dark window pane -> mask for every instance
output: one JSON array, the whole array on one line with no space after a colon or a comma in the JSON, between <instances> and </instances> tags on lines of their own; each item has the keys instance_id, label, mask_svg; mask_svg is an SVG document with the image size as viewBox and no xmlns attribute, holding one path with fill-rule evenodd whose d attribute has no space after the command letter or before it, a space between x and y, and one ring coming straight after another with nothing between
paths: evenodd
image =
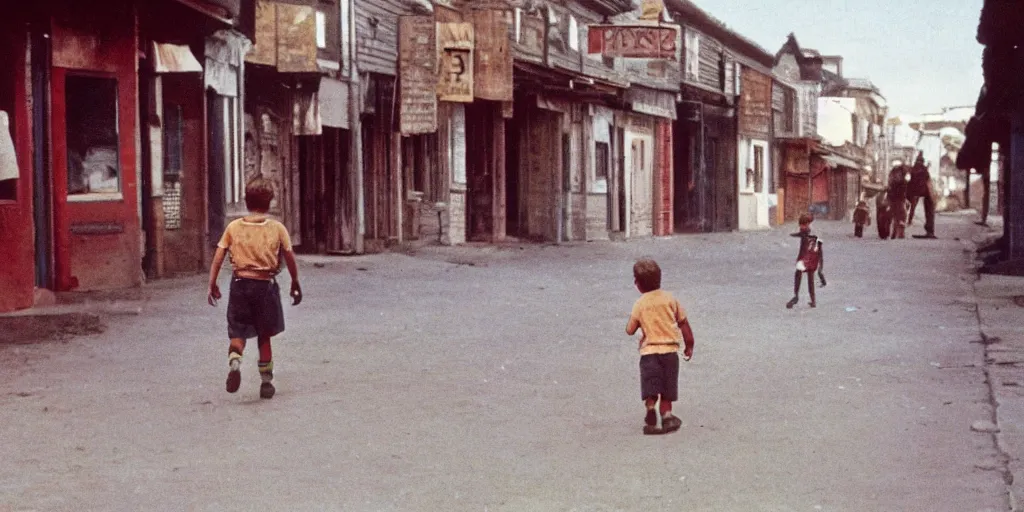
<instances>
[{"instance_id":1,"label":"dark window pane","mask_svg":"<svg viewBox=\"0 0 1024 512\"><path fill-rule=\"evenodd\" d=\"M118 155L117 104L117 83L115 79L85 76L68 76L66 80L66 118L68 165L68 195L91 193L115 193L120 191L120 168Z\"/></svg>"}]
</instances>

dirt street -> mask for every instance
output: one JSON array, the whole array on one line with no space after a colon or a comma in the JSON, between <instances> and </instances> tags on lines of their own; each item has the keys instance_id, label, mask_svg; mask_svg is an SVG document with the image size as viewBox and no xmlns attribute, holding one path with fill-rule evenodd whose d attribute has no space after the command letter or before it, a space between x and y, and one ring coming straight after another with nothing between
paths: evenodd
<instances>
[{"instance_id":1,"label":"dirt street","mask_svg":"<svg viewBox=\"0 0 1024 512\"><path fill-rule=\"evenodd\" d=\"M937 240L878 241L873 232L858 241L850 223L815 222L825 242L827 287L819 290L818 308L787 309L797 244L790 225L767 233L698 235L622 243L441 249L343 259L306 260L301 269L306 302L286 309L287 330L274 344L277 396L259 400L255 342L246 353L241 392L224 392L227 348L224 301L216 310L205 303L204 276L152 284L140 315L107 318L105 332L61 341L0 345L0 511L348 510L352 511L967 511L1007 509L1006 489L991 435L971 431L972 422L993 419L975 313L969 306L971 276L965 241L976 227L960 217L940 216ZM680 367L679 433L643 437L636 342L623 334L628 312L636 297L630 266L640 255L656 257L665 271L663 287L677 295L688 311L698 341L694 359Z\"/></svg>"}]
</instances>

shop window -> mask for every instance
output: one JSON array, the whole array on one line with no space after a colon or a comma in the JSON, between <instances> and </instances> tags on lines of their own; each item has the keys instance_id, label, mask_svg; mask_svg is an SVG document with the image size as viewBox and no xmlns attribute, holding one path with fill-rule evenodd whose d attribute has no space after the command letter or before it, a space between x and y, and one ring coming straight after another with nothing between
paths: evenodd
<instances>
[{"instance_id":1,"label":"shop window","mask_svg":"<svg viewBox=\"0 0 1024 512\"><path fill-rule=\"evenodd\" d=\"M17 188L19 172L13 142L13 135L7 113L0 110L0 131L0 202L17 201Z\"/></svg>"},{"instance_id":2,"label":"shop window","mask_svg":"<svg viewBox=\"0 0 1024 512\"><path fill-rule=\"evenodd\" d=\"M182 213L182 197L181 176L183 168L183 111L181 105L167 105L164 112L164 170L163 193L164 227L169 230L181 229Z\"/></svg>"},{"instance_id":3,"label":"shop window","mask_svg":"<svg viewBox=\"0 0 1024 512\"><path fill-rule=\"evenodd\" d=\"M764 155L764 147L760 146L753 146L753 164L754 176L753 176L755 192L760 193L764 191L764 172L765 168Z\"/></svg>"},{"instance_id":4,"label":"shop window","mask_svg":"<svg viewBox=\"0 0 1024 512\"><path fill-rule=\"evenodd\" d=\"M86 194L111 194L121 192L119 154L117 98L118 85L116 79L91 76L67 76L66 81L66 125L68 168L67 184L69 196L80 196Z\"/></svg>"}]
</instances>

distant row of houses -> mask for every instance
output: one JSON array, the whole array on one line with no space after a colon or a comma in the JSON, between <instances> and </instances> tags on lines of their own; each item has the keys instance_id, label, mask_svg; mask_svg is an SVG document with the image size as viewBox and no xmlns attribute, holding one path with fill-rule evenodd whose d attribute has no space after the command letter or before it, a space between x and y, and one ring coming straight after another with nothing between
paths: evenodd
<instances>
[{"instance_id":1,"label":"distant row of houses","mask_svg":"<svg viewBox=\"0 0 1024 512\"><path fill-rule=\"evenodd\" d=\"M256 175L271 179L278 193L271 212L287 225L300 252L340 254L370 253L403 243L496 243L516 239L554 242L664 236L680 233L769 229L809 211L826 218L845 219L871 178L884 178L886 100L870 81L843 76L843 59L802 47L792 34L777 53L770 53L686 0L645 1L640 9L630 0L113 0L102 2L42 0L8 9L0 19L0 110L8 126L0 146L0 311L28 307L45 291L92 290L137 286L145 280L204 271L225 223L244 214L244 183Z\"/></svg>"}]
</instances>

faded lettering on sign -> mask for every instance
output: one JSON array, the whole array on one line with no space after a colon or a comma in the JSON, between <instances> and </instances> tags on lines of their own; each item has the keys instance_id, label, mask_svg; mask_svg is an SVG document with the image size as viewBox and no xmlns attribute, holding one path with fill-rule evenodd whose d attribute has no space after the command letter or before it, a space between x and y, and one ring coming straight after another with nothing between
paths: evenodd
<instances>
[{"instance_id":1,"label":"faded lettering on sign","mask_svg":"<svg viewBox=\"0 0 1024 512\"><path fill-rule=\"evenodd\" d=\"M436 58L436 31L433 16L401 16L399 28L400 118L400 130L403 135L431 133L437 130Z\"/></svg>"},{"instance_id":2,"label":"faded lettering on sign","mask_svg":"<svg viewBox=\"0 0 1024 512\"><path fill-rule=\"evenodd\" d=\"M474 80L473 56L474 34L473 25L469 23L440 23L437 30L439 51L438 60L438 75L437 94L440 101L457 102L473 102Z\"/></svg>"},{"instance_id":3,"label":"faded lettering on sign","mask_svg":"<svg viewBox=\"0 0 1024 512\"><path fill-rule=\"evenodd\" d=\"M588 30L588 52L592 54L601 54L608 57L660 59L673 59L677 58L679 30L676 26L652 25L591 25Z\"/></svg>"}]
</instances>

